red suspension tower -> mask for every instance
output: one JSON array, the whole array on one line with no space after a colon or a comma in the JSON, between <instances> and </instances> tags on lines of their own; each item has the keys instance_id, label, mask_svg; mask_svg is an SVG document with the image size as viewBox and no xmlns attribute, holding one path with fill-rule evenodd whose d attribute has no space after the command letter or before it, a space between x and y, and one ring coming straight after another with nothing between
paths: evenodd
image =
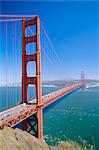
<instances>
[{"instance_id":1,"label":"red suspension tower","mask_svg":"<svg viewBox=\"0 0 99 150\"><path fill-rule=\"evenodd\" d=\"M86 87L85 80L85 78L84 71L81 71L81 87L84 88Z\"/></svg>"},{"instance_id":2,"label":"red suspension tower","mask_svg":"<svg viewBox=\"0 0 99 150\"><path fill-rule=\"evenodd\" d=\"M34 84L36 88L36 94L37 114L33 115L32 118L29 118L23 122L23 126L24 130L30 131L32 131L33 135L34 135L40 139L43 140L43 133L42 116L42 90L41 73L41 66L40 49L40 20L38 16L31 20L27 20L23 19L22 22L22 103L28 103L28 85L30 84ZM33 77L28 77L27 74L27 63L31 61L34 61L36 64L36 75ZM26 44L31 43L31 42L35 42L36 44L36 53L28 55L26 53ZM26 27L32 26L30 25L35 25L36 27L36 34L32 36L28 37L25 36L26 31ZM28 130L28 126L30 126L30 129ZM34 122L33 124L30 122Z\"/></svg>"}]
</instances>

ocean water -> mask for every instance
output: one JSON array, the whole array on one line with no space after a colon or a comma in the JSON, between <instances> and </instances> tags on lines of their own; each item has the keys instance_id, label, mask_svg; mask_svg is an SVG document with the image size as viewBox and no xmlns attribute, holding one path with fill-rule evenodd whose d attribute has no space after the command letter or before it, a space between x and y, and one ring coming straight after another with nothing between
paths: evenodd
<instances>
[{"instance_id":1,"label":"ocean water","mask_svg":"<svg viewBox=\"0 0 99 150\"><path fill-rule=\"evenodd\" d=\"M7 87L9 88L4 87L0 87L0 112L8 108L10 108L17 105L18 104L22 102L22 88L20 87ZM42 93L43 95L54 91L60 89L60 87L43 87ZM35 89L34 87L29 87L28 90L29 95L28 93L29 100L31 100L36 97L35 95L36 91L35 93Z\"/></svg>"},{"instance_id":2,"label":"ocean water","mask_svg":"<svg viewBox=\"0 0 99 150\"><path fill-rule=\"evenodd\" d=\"M60 99L55 103L46 109L44 111L43 121L44 127L44 137L46 142L50 145L54 145L60 142L60 141L71 140L78 142L82 144L82 140L83 141L87 144L93 144L96 146L96 150L99 150L99 87L95 87L89 89L84 90L80 89L73 92L67 95L66 95ZM12 107L17 104L21 102L21 97L22 99L21 92L21 87L13 87L15 88L9 87L6 91L6 87L0 87L0 111L4 110L8 107ZM47 94L48 93L56 90L60 88L56 87L44 87L43 90L43 94ZM29 89L29 99L31 99L35 97L35 89L31 87ZM9 93L7 94L8 96L6 98L5 93Z\"/></svg>"},{"instance_id":3,"label":"ocean water","mask_svg":"<svg viewBox=\"0 0 99 150\"><path fill-rule=\"evenodd\" d=\"M51 145L54 145L60 142L61 141L70 140L68 139L81 143L79 144L83 144L82 142L83 140L85 144L92 144L96 146L96 150L99 150L99 87L96 87L92 88L84 90L80 89L72 93L61 98L57 104L55 104L49 109L45 111L44 116L44 133L46 142Z\"/></svg>"}]
</instances>

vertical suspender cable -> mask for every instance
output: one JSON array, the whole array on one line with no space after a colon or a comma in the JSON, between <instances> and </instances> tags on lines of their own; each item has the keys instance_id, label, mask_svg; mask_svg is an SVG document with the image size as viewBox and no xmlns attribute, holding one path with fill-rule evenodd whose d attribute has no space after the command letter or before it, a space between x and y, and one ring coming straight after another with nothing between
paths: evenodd
<instances>
[{"instance_id":1,"label":"vertical suspender cable","mask_svg":"<svg viewBox=\"0 0 99 150\"><path fill-rule=\"evenodd\" d=\"M56 51L56 50L51 41L43 25L41 23L41 26L44 32L48 42L49 42L50 46L54 53L56 57L58 62L61 66L62 71L64 72L68 78L69 80L70 78L71 77L66 74L68 73L65 73L65 68L64 69L63 64L61 60Z\"/></svg>"},{"instance_id":2,"label":"vertical suspender cable","mask_svg":"<svg viewBox=\"0 0 99 150\"><path fill-rule=\"evenodd\" d=\"M18 60L19 64L18 62L19 67L18 65L19 70L18 75L18 102L20 98L20 32L19 27L20 27L18 22Z\"/></svg>"},{"instance_id":3,"label":"vertical suspender cable","mask_svg":"<svg viewBox=\"0 0 99 150\"><path fill-rule=\"evenodd\" d=\"M14 38L15 36L14 41L15 41L14 48L14 67L15 65L14 73L15 77L14 75L15 82L14 83L15 95L15 105L18 103L16 102L17 96L17 92L16 79L16 21L15 24L15 26L14 30L15 28L14 33Z\"/></svg>"},{"instance_id":4,"label":"vertical suspender cable","mask_svg":"<svg viewBox=\"0 0 99 150\"><path fill-rule=\"evenodd\" d=\"M28 101L31 94L30 93L31 89L31 85L28 85ZM28 45L28 51L29 55L31 55L30 46L30 42ZM30 77L30 69L31 65L29 66L28 67L28 73L27 73ZM29 39L29 25L27 29L27 35ZM31 62L30 61L30 63L31 63ZM29 64L28 63L28 65L29 65ZM30 82L30 81L29 80L29 82ZM29 94L30 94L30 95L29 96Z\"/></svg>"},{"instance_id":5,"label":"vertical suspender cable","mask_svg":"<svg viewBox=\"0 0 99 150\"><path fill-rule=\"evenodd\" d=\"M12 59L13 63L13 71L14 69L14 44L15 46L14 35L15 25L16 24L12 23L13 27L12 25L13 29L12 27L13 35L13 61ZM13 74L13 92L12 90L13 96L13 106L15 104L14 101L14 72L12 72Z\"/></svg>"},{"instance_id":6,"label":"vertical suspender cable","mask_svg":"<svg viewBox=\"0 0 99 150\"><path fill-rule=\"evenodd\" d=\"M11 52L12 56L11 54L12 62L12 68L11 68L13 71L13 21L11 24L12 34L11 39L12 37L12 47ZM12 95L11 93L12 97L12 107L14 105L13 100L13 73L10 74L12 75L11 78L12 82L11 89Z\"/></svg>"},{"instance_id":7,"label":"vertical suspender cable","mask_svg":"<svg viewBox=\"0 0 99 150\"><path fill-rule=\"evenodd\" d=\"M31 91L31 85L28 85L28 101L31 94L30 94L30 91ZM30 52L30 43L28 44L28 53L29 53L29 55L31 55L31 52ZM29 26L27 27L27 35L29 39ZM27 74L29 74L30 77L30 67L32 66L30 65L30 67L28 66L28 71L27 71L28 73ZM29 64L28 64L29 65ZM30 82L30 81L29 82ZM30 95L29 94L30 94Z\"/></svg>"},{"instance_id":8,"label":"vertical suspender cable","mask_svg":"<svg viewBox=\"0 0 99 150\"><path fill-rule=\"evenodd\" d=\"M8 59L8 39L7 35L8 37L7 28L7 22L6 25L6 110L8 107L8 85L7 72Z\"/></svg>"},{"instance_id":9,"label":"vertical suspender cable","mask_svg":"<svg viewBox=\"0 0 99 150\"><path fill-rule=\"evenodd\" d=\"M18 83L18 79L19 75L17 74L19 74L18 70L20 69L17 70L18 67L19 69L18 62L19 62L18 59L19 55L18 54L18 33L17 35L18 31L18 22L16 22L16 46L15 50L16 58L16 103L18 104L19 103L18 99L19 101L18 97L19 99L18 94L18 90L19 86Z\"/></svg>"},{"instance_id":10,"label":"vertical suspender cable","mask_svg":"<svg viewBox=\"0 0 99 150\"><path fill-rule=\"evenodd\" d=\"M62 64L62 63L58 55L57 54L57 53L49 37L45 29L41 23L41 26L43 30L48 41L51 47L54 52L59 63Z\"/></svg>"}]
</instances>

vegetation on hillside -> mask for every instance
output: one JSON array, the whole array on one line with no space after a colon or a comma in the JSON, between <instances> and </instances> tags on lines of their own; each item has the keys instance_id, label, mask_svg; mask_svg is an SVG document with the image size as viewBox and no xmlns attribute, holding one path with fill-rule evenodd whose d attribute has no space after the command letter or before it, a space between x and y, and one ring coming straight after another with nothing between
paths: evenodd
<instances>
[{"instance_id":1,"label":"vegetation on hillside","mask_svg":"<svg viewBox=\"0 0 99 150\"><path fill-rule=\"evenodd\" d=\"M75 142L71 141L65 141L67 142L62 142L56 146L55 146L54 150L95 150L94 146L93 145L89 145L87 144L81 145Z\"/></svg>"}]
</instances>

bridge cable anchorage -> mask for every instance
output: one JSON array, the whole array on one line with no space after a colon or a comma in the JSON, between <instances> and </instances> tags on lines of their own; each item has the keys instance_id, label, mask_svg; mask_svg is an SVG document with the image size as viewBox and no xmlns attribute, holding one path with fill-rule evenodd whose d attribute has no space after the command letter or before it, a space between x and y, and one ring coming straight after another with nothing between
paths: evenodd
<instances>
[{"instance_id":1,"label":"bridge cable anchorage","mask_svg":"<svg viewBox=\"0 0 99 150\"><path fill-rule=\"evenodd\" d=\"M8 29L7 24L8 23L5 24L6 28L6 110L8 107L8 81L7 72L8 66L7 68L8 62L8 34L7 27Z\"/></svg>"}]
</instances>

